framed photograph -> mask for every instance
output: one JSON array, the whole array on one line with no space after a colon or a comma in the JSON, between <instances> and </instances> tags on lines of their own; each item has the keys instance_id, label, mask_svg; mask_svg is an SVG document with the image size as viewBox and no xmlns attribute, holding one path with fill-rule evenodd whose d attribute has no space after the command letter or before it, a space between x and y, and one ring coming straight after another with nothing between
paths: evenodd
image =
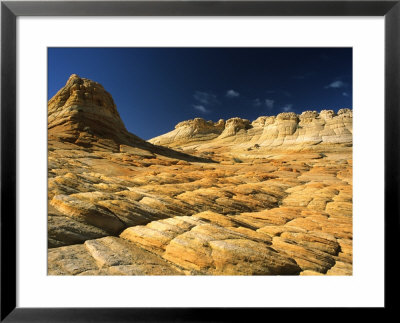
<instances>
[{"instance_id":1,"label":"framed photograph","mask_svg":"<svg viewBox=\"0 0 400 323\"><path fill-rule=\"evenodd\" d=\"M398 283L392 264L395 242L390 239L398 234L399 161L400 1L1 1L1 320L6 322L35 321L67 322L102 321L239 321L239 311L248 316L272 308L393 308L389 290Z\"/></svg>"}]
</instances>

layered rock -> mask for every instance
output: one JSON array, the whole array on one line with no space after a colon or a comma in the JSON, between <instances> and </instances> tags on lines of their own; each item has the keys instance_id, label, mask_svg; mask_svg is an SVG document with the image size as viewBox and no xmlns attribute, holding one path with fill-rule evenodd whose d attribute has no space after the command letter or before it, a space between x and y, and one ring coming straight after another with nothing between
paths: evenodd
<instances>
[{"instance_id":1,"label":"layered rock","mask_svg":"<svg viewBox=\"0 0 400 323\"><path fill-rule=\"evenodd\" d=\"M181 122L176 125L174 130L162 136L161 140L158 140L159 136L151 140L152 143L157 144L174 143L176 147L180 142L185 143L211 140L217 138L223 131L225 127L225 121L221 119L217 122L207 121L201 118L197 118Z\"/></svg>"},{"instance_id":2,"label":"layered rock","mask_svg":"<svg viewBox=\"0 0 400 323\"><path fill-rule=\"evenodd\" d=\"M176 129L166 134L153 138L148 142L171 147L182 147L196 145L201 145L209 147L225 145L240 144L246 149L255 145L268 149L281 149L301 150L313 146L320 145L311 149L318 150L330 145L352 146L352 111L348 109L340 109L336 115L333 110L323 110L319 113L315 111L306 111L299 115L292 112L281 113L276 116L262 116L251 122L245 119L233 118L226 121L220 120L217 127L212 121L207 121L198 118L180 123ZM197 126L206 123L210 127L201 127L201 130L197 131Z\"/></svg>"},{"instance_id":3,"label":"layered rock","mask_svg":"<svg viewBox=\"0 0 400 323\"><path fill-rule=\"evenodd\" d=\"M108 151L111 150L115 152L125 151L134 149L162 155L169 157L187 160L195 160L195 157L186 155L176 151L152 145L128 131L121 119L111 95L105 90L101 84L85 78L82 78L75 74L72 74L67 81L65 86L56 93L54 97L49 100L48 105L48 140L53 141L67 143L72 143L82 147Z\"/></svg>"},{"instance_id":4,"label":"layered rock","mask_svg":"<svg viewBox=\"0 0 400 323\"><path fill-rule=\"evenodd\" d=\"M211 160L192 156L163 147L155 146L128 132L121 119L111 95L98 83L72 74L66 84L48 103L48 159L49 177L48 181L49 215L49 246L58 246L119 233L128 226L164 217L154 210L137 214L134 209L143 209L134 204L124 205L125 209L118 211L111 205L101 205L97 201L111 201L122 200L113 194L121 189L131 196L121 177L132 176L134 168L192 162L212 162Z\"/></svg>"},{"instance_id":5,"label":"layered rock","mask_svg":"<svg viewBox=\"0 0 400 323\"><path fill-rule=\"evenodd\" d=\"M173 161L157 164L155 159L150 166L136 166L127 172L123 167L131 167L132 162L123 160L120 155L111 153L107 163L107 169L89 163L75 180L58 181L65 178L70 179L70 173L79 169L62 157L60 168L54 168L50 171L59 173L51 180L50 195L56 190L63 191L51 199L51 204L75 202L61 206L49 216L57 225L56 229L49 221L49 236L53 246L66 245L60 248L51 248L49 252L49 274L115 275L152 274L181 275L248 275L319 274L346 275L352 273L352 219L351 154L329 154L323 158L318 154L293 153L288 155L272 155L262 160L258 158L241 163L221 164L181 163ZM100 247L104 237L112 235L126 241L122 244L117 239L112 251ZM140 254L145 263L131 260L105 261L112 253L120 260L127 252L135 255ZM98 209L99 222L93 221L87 216ZM154 255L163 270L153 270L149 264L154 264ZM85 242L77 257L76 244ZM122 228L114 231L114 225L123 224ZM137 163L150 160L138 159ZM80 265L76 257L83 260ZM84 182L85 189L79 188ZM73 264L72 270L68 264Z\"/></svg>"},{"instance_id":6,"label":"layered rock","mask_svg":"<svg viewBox=\"0 0 400 323\"><path fill-rule=\"evenodd\" d=\"M223 139L223 138L230 137L235 135L241 130L246 130L250 128L251 128L250 123L250 121L246 119L236 118L232 118L226 121L224 130L218 138Z\"/></svg>"},{"instance_id":7,"label":"layered rock","mask_svg":"<svg viewBox=\"0 0 400 323\"><path fill-rule=\"evenodd\" d=\"M346 139L351 124L352 114L350 110L339 110L337 115L332 111L308 111L299 115L287 113L272 117L260 117L252 122L238 118L213 123L200 119L181 122L169 137L169 145L183 148L194 156L150 144L131 134L125 129L110 95L96 83L73 75L61 91L49 103L48 180L48 274L53 275L352 275L352 157L351 142ZM324 147L324 152L309 150L310 145ZM219 163L212 162L206 156Z\"/></svg>"},{"instance_id":8,"label":"layered rock","mask_svg":"<svg viewBox=\"0 0 400 323\"><path fill-rule=\"evenodd\" d=\"M59 138L65 141L78 143L82 145L90 145L90 141L94 139L111 139L118 143L127 144L138 141L140 142L139 138L129 133L126 129L121 119L111 95L98 83L85 78L80 78L77 74L71 75L66 84L48 103L48 133L50 138L55 137Z\"/></svg>"}]
</instances>

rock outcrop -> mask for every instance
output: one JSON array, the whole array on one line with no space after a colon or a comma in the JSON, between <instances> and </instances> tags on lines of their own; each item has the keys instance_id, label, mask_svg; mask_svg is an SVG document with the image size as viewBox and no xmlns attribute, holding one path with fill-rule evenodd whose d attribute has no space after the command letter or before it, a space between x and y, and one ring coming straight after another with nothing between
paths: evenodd
<instances>
[{"instance_id":1,"label":"rock outcrop","mask_svg":"<svg viewBox=\"0 0 400 323\"><path fill-rule=\"evenodd\" d=\"M157 147L147 142L128 131L121 119L111 95L105 90L101 84L85 78L82 78L73 73L69 78L65 86L56 93L54 97L49 100L48 105L48 140L57 142L70 143L86 148L116 152L136 149L136 151L147 151L147 154L152 153L174 158L178 158L186 160L195 160L195 157L186 155L164 147Z\"/></svg>"},{"instance_id":2,"label":"rock outcrop","mask_svg":"<svg viewBox=\"0 0 400 323\"><path fill-rule=\"evenodd\" d=\"M176 129L166 134L153 138L149 142L170 147L178 147L206 145L210 147L221 146L230 146L234 143L246 148L256 145L265 149L279 149L302 150L306 149L323 150L332 145L352 146L352 111L348 109L340 109L336 115L333 110L323 110L319 113L315 111L306 111L299 115L292 112L281 113L276 116L262 116L251 122L245 119L233 118L226 121L221 120L216 123L197 118L193 120L184 121L177 125ZM200 126L207 123L208 127Z\"/></svg>"},{"instance_id":3,"label":"rock outcrop","mask_svg":"<svg viewBox=\"0 0 400 323\"><path fill-rule=\"evenodd\" d=\"M124 144L142 141L137 137L128 133L121 119L111 95L98 83L85 78L80 78L77 74L71 75L66 84L48 103L48 133L50 138L55 137L67 142L73 142L83 146L88 146L95 140L110 139L117 143Z\"/></svg>"},{"instance_id":4,"label":"rock outcrop","mask_svg":"<svg viewBox=\"0 0 400 323\"><path fill-rule=\"evenodd\" d=\"M148 167L152 165L169 165L174 163L201 162L212 162L212 160L189 155L162 146L155 146L128 132L120 117L111 95L98 83L72 74L66 84L48 103L48 159L49 177L48 181L49 213L48 227L49 235L49 246L58 246L73 243L81 243L89 239L118 233L131 224L143 223L143 215L137 216L130 210L121 211L119 215L106 206L97 203L98 200L114 200L113 193L122 187L120 176L130 176L133 167ZM154 211L147 214L150 219L163 218ZM104 175L117 176L108 183Z\"/></svg>"},{"instance_id":5,"label":"rock outcrop","mask_svg":"<svg viewBox=\"0 0 400 323\"><path fill-rule=\"evenodd\" d=\"M128 132L119 116L112 98L98 83L73 75L55 97L49 101L48 180L48 274L53 275L352 275L352 183L351 110L340 110L337 115L330 111L280 114L276 117L260 117L252 122L238 118L212 123L199 118L178 124L173 133L165 136L169 146L183 149L186 153L153 145ZM318 146L325 150L309 149Z\"/></svg>"}]
</instances>

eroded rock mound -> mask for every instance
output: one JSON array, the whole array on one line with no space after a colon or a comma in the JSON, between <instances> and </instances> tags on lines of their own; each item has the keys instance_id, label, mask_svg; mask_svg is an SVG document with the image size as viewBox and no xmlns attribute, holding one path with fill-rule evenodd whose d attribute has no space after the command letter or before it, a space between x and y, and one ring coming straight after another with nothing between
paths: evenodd
<instances>
[{"instance_id":1,"label":"eroded rock mound","mask_svg":"<svg viewBox=\"0 0 400 323\"><path fill-rule=\"evenodd\" d=\"M128 132L123 124L111 95L98 83L73 74L62 89L48 102L48 156L49 246L53 247L73 243L81 243L88 239L102 237L110 234L116 235L129 226L168 216L154 210L140 206L132 199L130 204L119 203L124 197L113 193L125 191L125 199L132 196L136 193L130 193L127 183L124 179L134 174L134 169L154 165L169 165L193 162L213 162L208 158L202 158L185 154L168 148L155 146ZM139 215L136 209L142 209Z\"/></svg>"},{"instance_id":2,"label":"eroded rock mound","mask_svg":"<svg viewBox=\"0 0 400 323\"><path fill-rule=\"evenodd\" d=\"M327 150L331 144L337 145L348 146L352 144L352 111L348 109L340 109L336 115L333 110L323 110L319 113L316 111L306 111L299 115L292 112L287 112L281 113L276 116L262 116L250 123L249 120L238 118L229 119L224 123L222 119L218 123L218 127L213 128L211 127L203 132L199 131L194 135L188 131L182 131L180 125L194 125L194 120L186 121L179 124L176 129L168 133L149 140L149 142L172 147L186 147L196 145L197 149L204 147L209 148L223 146L232 146L232 143L239 144L246 148L256 145L268 150L284 149L297 150L311 149L316 150ZM216 125L211 121L207 121L197 118L197 123L206 123L210 125Z\"/></svg>"},{"instance_id":3,"label":"eroded rock mound","mask_svg":"<svg viewBox=\"0 0 400 323\"><path fill-rule=\"evenodd\" d=\"M111 95L98 83L85 78L80 78L77 74L71 75L66 84L48 103L48 130L49 138L58 138L64 141L76 143L85 146L90 146L92 142L106 139L110 139L119 144L130 144L133 142L140 142L141 140L127 131L121 119Z\"/></svg>"},{"instance_id":4,"label":"eroded rock mound","mask_svg":"<svg viewBox=\"0 0 400 323\"><path fill-rule=\"evenodd\" d=\"M180 142L184 143L200 141L204 141L211 140L218 137L223 131L225 127L225 121L221 119L217 122L207 121L201 118L197 118L181 122L176 125L174 130L160 137L156 137L151 140L152 144L162 145L166 143L176 143L173 145L177 146Z\"/></svg>"},{"instance_id":5,"label":"eroded rock mound","mask_svg":"<svg viewBox=\"0 0 400 323\"><path fill-rule=\"evenodd\" d=\"M167 141L168 145L182 148L193 156L148 143L127 131L121 120L111 97L98 83L72 75L65 86L49 103L48 180L48 274L53 275L352 275L352 187L351 110L343 109L336 114L332 111L306 111L301 114L285 113L270 117L262 116L253 121L235 118L215 123L198 118L179 123L174 131L158 138ZM308 149L312 145L325 148L321 150ZM211 162L203 156L211 157L219 163Z\"/></svg>"},{"instance_id":6,"label":"eroded rock mound","mask_svg":"<svg viewBox=\"0 0 400 323\"><path fill-rule=\"evenodd\" d=\"M232 136L236 135L240 130L245 130L251 128L250 121L246 119L236 118L232 118L228 120L227 119L224 130L218 138L221 139Z\"/></svg>"}]
</instances>

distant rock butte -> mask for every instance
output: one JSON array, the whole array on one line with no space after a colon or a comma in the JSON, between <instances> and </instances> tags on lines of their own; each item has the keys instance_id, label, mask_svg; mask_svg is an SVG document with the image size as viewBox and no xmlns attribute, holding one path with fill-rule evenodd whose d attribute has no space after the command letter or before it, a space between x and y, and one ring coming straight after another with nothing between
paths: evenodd
<instances>
[{"instance_id":1,"label":"distant rock butte","mask_svg":"<svg viewBox=\"0 0 400 323\"><path fill-rule=\"evenodd\" d=\"M306 111L299 115L292 112L281 113L276 116L262 116L251 122L246 119L232 118L225 121L221 119L217 122L207 121L201 118L180 122L173 131L149 140L153 144L175 147L182 147L194 145L213 146L226 146L239 145L244 148L256 145L263 148L274 149L279 148L297 150L317 145L324 146L335 145L352 145L352 111L348 109L340 109L336 115L333 110L323 110L319 113L315 111Z\"/></svg>"},{"instance_id":2,"label":"distant rock butte","mask_svg":"<svg viewBox=\"0 0 400 323\"><path fill-rule=\"evenodd\" d=\"M133 134L128 132L118 112L112 96L105 90L101 84L85 78L82 78L73 73L69 78L65 86L56 93L54 97L49 100L48 105L48 141L54 140L65 143L72 143L85 148L91 148L99 150L111 150L115 152L124 151L135 149L141 149L148 152L179 159L196 161L202 161L198 157L191 156L163 147L158 147L151 144Z\"/></svg>"},{"instance_id":3,"label":"distant rock butte","mask_svg":"<svg viewBox=\"0 0 400 323\"><path fill-rule=\"evenodd\" d=\"M71 75L66 84L48 103L48 132L50 138L59 138L64 141L77 143L83 146L88 145L97 139L111 139L118 143L126 144L140 142L140 138L128 133L121 119L111 95L98 83L85 78L81 78L75 74Z\"/></svg>"},{"instance_id":4,"label":"distant rock butte","mask_svg":"<svg viewBox=\"0 0 400 323\"><path fill-rule=\"evenodd\" d=\"M351 133L352 111L343 109L336 115L330 111L279 114L275 117L260 117L254 121L236 118L214 122L199 118L179 123L174 131L150 141L179 149L186 153L149 143L127 131L119 115L111 95L98 83L72 75L64 86L48 103L48 275L352 275L352 138Z\"/></svg>"}]
</instances>

